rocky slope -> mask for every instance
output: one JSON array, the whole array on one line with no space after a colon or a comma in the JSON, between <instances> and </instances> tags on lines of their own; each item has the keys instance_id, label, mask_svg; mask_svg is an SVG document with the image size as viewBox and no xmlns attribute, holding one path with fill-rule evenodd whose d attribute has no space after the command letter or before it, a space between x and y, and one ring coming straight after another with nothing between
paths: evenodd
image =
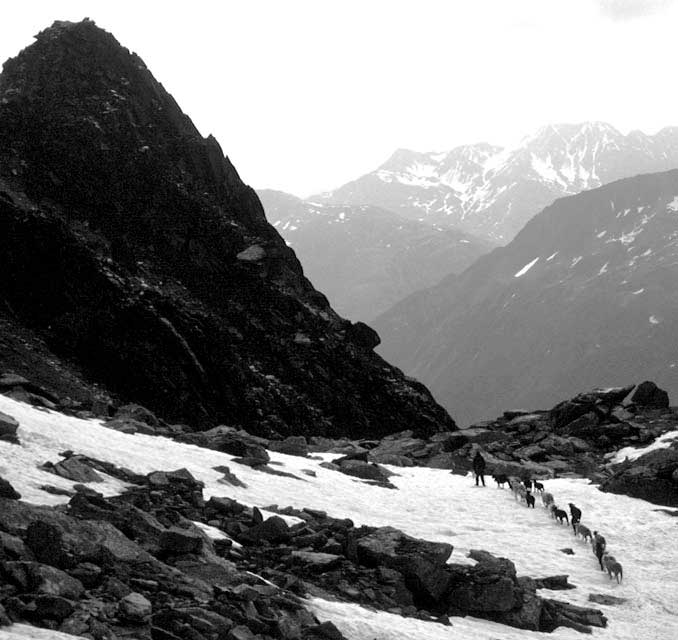
<instances>
[{"instance_id":1,"label":"rocky slope","mask_svg":"<svg viewBox=\"0 0 678 640\"><path fill-rule=\"evenodd\" d=\"M405 217L444 226L456 227L496 243L505 244L515 236L530 218L559 197L577 193L623 178L645 173L669 170L678 167L678 128L666 128L652 137L636 130L625 136L607 123L593 123L548 125L522 140L516 147L504 149L486 144L468 145L440 153L423 153L400 149L375 171L314 199L337 204L367 204L387 208Z\"/></svg>"},{"instance_id":2,"label":"rocky slope","mask_svg":"<svg viewBox=\"0 0 678 640\"><path fill-rule=\"evenodd\" d=\"M6 421L14 420L15 444L0 443L2 450L19 449L24 475L11 474L32 502L54 497L58 506L49 507L26 503L8 481L0 480L0 626L20 621L59 632L114 639L131 636L146 640L226 640L343 638L332 624L320 625L309 609L309 596L354 603L402 616L449 625L449 616L471 615L522 629L549 631L564 625L586 633L608 623L601 611L541 596L538 589L575 589L565 575L532 578L518 575L513 561L473 548L467 555L472 564L447 562L454 548L449 543L421 540L390 526L357 526L350 518L332 517L317 508L247 506L230 497L237 488L248 489L239 477L242 472L249 481L273 473L303 484L315 481L316 473L334 465L310 457L303 438L274 462L255 436L223 427L213 433L193 435L222 438L218 453L209 459L232 465L201 466L209 441L193 446L188 465L198 470L207 485L185 468L139 472L174 450L170 458L185 455L189 448L162 438L124 434L111 422L104 426L33 409L13 400L2 407L18 416L0 415ZM334 463L365 491L367 478L354 473L346 462L360 462L355 454ZM256 463L231 454L237 446L252 453L257 449L265 456ZM90 454L50 451L57 444L88 447ZM141 417L149 428L157 419L148 412ZM122 455L133 469L116 465ZM124 454L128 445L136 444L134 455ZM106 441L96 458L90 451ZM98 435L87 441L91 429Z\"/></svg>"},{"instance_id":3,"label":"rocky slope","mask_svg":"<svg viewBox=\"0 0 678 640\"><path fill-rule=\"evenodd\" d=\"M364 324L353 324L339 317L305 278L297 258L266 220L256 193L243 183L213 137L203 139L188 118L140 60L88 20L77 24L58 22L38 35L35 43L5 63L0 81L0 296L4 316L41 340L42 359L56 353L58 362L73 368L75 378L97 383L116 396L145 404L168 420L197 426L228 422L267 435L298 433L386 433L413 425L428 432L455 425L422 385L410 381L372 352L380 338ZM28 337L23 346L0 341L0 366L16 370L37 353ZM59 376L51 375L49 382L58 387Z\"/></svg>"},{"instance_id":4,"label":"rocky slope","mask_svg":"<svg viewBox=\"0 0 678 640\"><path fill-rule=\"evenodd\" d=\"M655 380L673 396L678 392L678 357L674 342L677 294L675 285L678 251L678 171L634 177L557 201L530 221L509 245L481 258L461 276L442 281L438 286L411 296L374 321L384 340L383 355L429 385L442 403L455 408L455 415L465 423L497 415L504 409L550 405L587 387L641 377Z\"/></svg>"},{"instance_id":5,"label":"rocky slope","mask_svg":"<svg viewBox=\"0 0 678 640\"><path fill-rule=\"evenodd\" d=\"M491 250L491 245L457 229L407 219L379 207L352 205L332 205L305 201L279 191L262 190L258 193L269 221L280 233L302 262L306 276L327 295L332 305L340 314L353 320L369 321L415 291L435 284L448 274L461 272L483 254Z\"/></svg>"}]
</instances>

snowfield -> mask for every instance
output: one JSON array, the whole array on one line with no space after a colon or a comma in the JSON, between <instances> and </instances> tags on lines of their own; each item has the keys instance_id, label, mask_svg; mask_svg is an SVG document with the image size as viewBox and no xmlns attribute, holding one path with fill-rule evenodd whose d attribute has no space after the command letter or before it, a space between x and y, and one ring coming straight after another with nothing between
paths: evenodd
<instances>
[{"instance_id":1,"label":"snowfield","mask_svg":"<svg viewBox=\"0 0 678 640\"><path fill-rule=\"evenodd\" d=\"M27 502L39 504L65 503L68 497L51 495L38 488L44 483L69 488L74 483L37 468L46 461L58 462L60 452L67 450L108 461L140 473L184 467L205 483L205 496L228 496L248 505L309 507L324 510L331 516L352 518L356 524L392 525L413 536L454 544L451 562L473 563L465 556L470 548L484 549L514 561L519 574L541 577L566 573L575 590L539 593L581 605L601 608L609 619L608 629L593 629L593 637L626 640L675 640L678 636L678 521L653 505L641 500L600 492L586 480L560 479L545 482L561 508L573 501L583 512L582 522L606 536L609 551L624 565L624 582L619 586L600 570L589 546L573 536L572 529L555 523L539 505L532 511L515 502L509 490L499 490L489 479L487 488L476 488L470 478L435 469L390 467L397 490L371 486L349 476L319 466L320 462L337 456L325 453L310 459L269 452L274 466L297 477L272 476L232 462L230 455L153 436L123 434L103 427L99 421L78 419L43 410L0 396L0 410L18 419L21 446L0 442L0 475L13 484ZM308 603L321 620L332 620L348 638L359 640L433 639L522 640L526 638L581 639L580 633L562 628L551 634L530 632L471 618L453 618L451 627L369 610L357 605L313 599ZM39 638L64 638L69 636L16 625L0 630L0 639ZM239 489L218 481L223 476L212 467L226 464L248 487ZM612 595L628 599L623 605L609 606L588 603L590 593ZM107 477L103 483L90 485L108 496L124 490L124 483ZM560 548L573 548L575 555L565 555ZM304 474L303 470L315 471L315 477Z\"/></svg>"}]
</instances>

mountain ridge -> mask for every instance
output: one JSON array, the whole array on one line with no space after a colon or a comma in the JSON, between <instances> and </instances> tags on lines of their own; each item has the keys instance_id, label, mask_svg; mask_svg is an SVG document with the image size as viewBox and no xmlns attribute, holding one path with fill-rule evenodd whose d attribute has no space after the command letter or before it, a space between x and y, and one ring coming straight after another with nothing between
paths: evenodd
<instances>
[{"instance_id":1,"label":"mountain ridge","mask_svg":"<svg viewBox=\"0 0 678 640\"><path fill-rule=\"evenodd\" d=\"M407 217L447 226L457 226L470 233L500 244L510 241L529 219L558 197L597 187L615 180L634 175L671 169L678 165L678 128L666 127L653 136L635 130L625 136L611 125L601 122L586 122L575 124L547 124L512 147L504 148L484 143L465 145L441 152L417 152L400 148L375 170L334 190L315 196L318 200L335 203L372 204L391 209Z\"/></svg>"},{"instance_id":2,"label":"mountain ridge","mask_svg":"<svg viewBox=\"0 0 678 640\"><path fill-rule=\"evenodd\" d=\"M270 190L259 190L258 194L262 201L267 217L301 259L306 276L326 294L336 309L345 317L368 322L395 303L416 290L435 284L444 276L462 271L481 255L491 249L491 245L459 230L410 220L383 208L366 205L335 205L305 201L286 193Z\"/></svg>"},{"instance_id":3,"label":"mountain ridge","mask_svg":"<svg viewBox=\"0 0 678 640\"><path fill-rule=\"evenodd\" d=\"M225 421L263 434L380 433L414 426L425 431L454 428L454 423L423 386L410 381L371 351L380 339L367 325L342 320L306 279L294 253L267 222L256 193L242 181L214 138L204 138L142 62L91 21L76 23L58 22L38 35L34 43L4 65L0 81L0 263L5 276L0 283L0 298L11 317L34 333L64 362L75 362L86 377L118 397L144 404L167 420L204 428Z\"/></svg>"},{"instance_id":4,"label":"mountain ridge","mask_svg":"<svg viewBox=\"0 0 678 640\"><path fill-rule=\"evenodd\" d=\"M677 294L673 285L678 251L675 213L678 208L678 170L623 179L580 194L559 199L528 222L512 242L484 256L458 277L443 280L439 285L413 295L374 321L383 339L382 352L404 370L427 383L443 404L457 402L456 411L463 423L489 417L507 407L547 405L590 384L603 385L631 372L658 381L673 394L678 390L678 357L671 339Z\"/></svg>"}]
</instances>

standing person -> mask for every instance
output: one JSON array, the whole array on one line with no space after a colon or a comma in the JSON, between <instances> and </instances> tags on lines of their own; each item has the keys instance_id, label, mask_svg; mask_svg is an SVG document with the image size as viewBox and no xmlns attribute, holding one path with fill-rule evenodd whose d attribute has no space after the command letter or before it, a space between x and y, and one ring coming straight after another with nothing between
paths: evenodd
<instances>
[{"instance_id":1,"label":"standing person","mask_svg":"<svg viewBox=\"0 0 678 640\"><path fill-rule=\"evenodd\" d=\"M604 570L602 559L606 546L606 541L604 537L595 530L593 533L592 547L593 546L594 553L598 559L600 566L601 570Z\"/></svg>"},{"instance_id":2,"label":"standing person","mask_svg":"<svg viewBox=\"0 0 678 640\"><path fill-rule=\"evenodd\" d=\"M479 478L482 482L482 486L485 487L484 473L486 464L484 459L480 453L480 451L476 451L476 453L473 459L473 468L475 476L475 483L477 487L479 483Z\"/></svg>"},{"instance_id":3,"label":"standing person","mask_svg":"<svg viewBox=\"0 0 678 640\"><path fill-rule=\"evenodd\" d=\"M570 512L571 516L571 522L575 536L577 533L576 524L580 522L582 514L581 510L572 503L569 503Z\"/></svg>"}]
</instances>

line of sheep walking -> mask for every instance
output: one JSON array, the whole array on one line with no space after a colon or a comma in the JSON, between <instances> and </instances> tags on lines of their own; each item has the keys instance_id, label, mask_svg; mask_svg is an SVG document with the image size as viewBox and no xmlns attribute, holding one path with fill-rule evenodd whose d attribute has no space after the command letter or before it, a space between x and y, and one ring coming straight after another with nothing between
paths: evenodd
<instances>
[{"instance_id":1,"label":"line of sheep walking","mask_svg":"<svg viewBox=\"0 0 678 640\"><path fill-rule=\"evenodd\" d=\"M622 566L606 549L606 539L597 531L593 531L581 522L582 511L572 503L568 503L570 514L556 505L553 494L544 490L544 483L530 479L522 480L516 476L494 475L493 477L499 489L508 483L516 500L525 503L527 507L535 507L536 500L532 490L540 494L543 507L549 511L551 517L561 525L565 522L572 526L575 537L580 538L585 542L590 541L593 552L598 560L601 570L607 571L610 579L614 576L618 584L623 580L623 571Z\"/></svg>"}]
</instances>

